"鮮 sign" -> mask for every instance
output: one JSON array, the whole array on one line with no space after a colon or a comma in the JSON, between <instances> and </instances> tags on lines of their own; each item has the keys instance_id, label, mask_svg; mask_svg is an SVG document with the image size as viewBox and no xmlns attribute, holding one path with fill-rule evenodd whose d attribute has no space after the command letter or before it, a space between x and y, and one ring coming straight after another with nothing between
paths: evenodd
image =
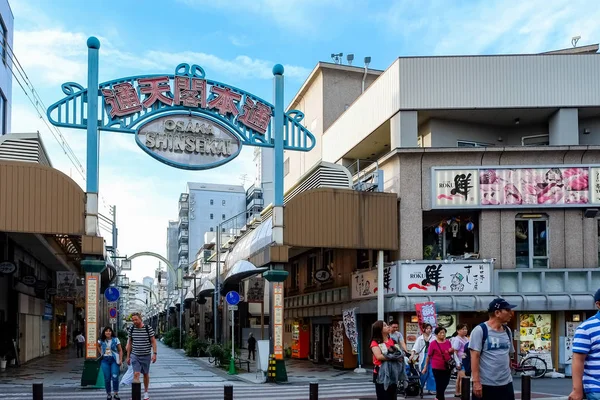
<instances>
[{"instance_id":1,"label":"\u9bae sign","mask_svg":"<svg viewBox=\"0 0 600 400\"><path fill-rule=\"evenodd\" d=\"M400 288L399 292L405 294L456 294L489 293L492 291L492 286L491 277L493 269L490 263L479 262L467 263L444 263L438 260L424 261L417 264L410 263L400 263Z\"/></svg>"}]
</instances>

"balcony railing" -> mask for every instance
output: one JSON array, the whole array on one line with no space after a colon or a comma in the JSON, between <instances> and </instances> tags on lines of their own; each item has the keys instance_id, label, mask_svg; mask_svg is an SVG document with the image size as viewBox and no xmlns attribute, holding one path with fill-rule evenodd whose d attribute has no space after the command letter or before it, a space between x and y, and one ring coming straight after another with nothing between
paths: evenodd
<instances>
[{"instance_id":1,"label":"balcony railing","mask_svg":"<svg viewBox=\"0 0 600 400\"><path fill-rule=\"evenodd\" d=\"M509 294L574 294L591 293L595 292L600 285L600 269L595 268L579 269L572 268L562 269L495 269L494 289L496 293Z\"/></svg>"},{"instance_id":2,"label":"balcony railing","mask_svg":"<svg viewBox=\"0 0 600 400\"><path fill-rule=\"evenodd\" d=\"M187 215L187 214L189 210L189 203L187 202L180 202L179 205L179 214L180 216Z\"/></svg>"},{"instance_id":3,"label":"balcony railing","mask_svg":"<svg viewBox=\"0 0 600 400\"><path fill-rule=\"evenodd\" d=\"M180 241L187 241L189 238L189 231L187 230L182 230L179 232L178 239Z\"/></svg>"},{"instance_id":4,"label":"balcony railing","mask_svg":"<svg viewBox=\"0 0 600 400\"><path fill-rule=\"evenodd\" d=\"M189 220L188 216L181 216L179 220L179 229L183 228L187 228L189 224Z\"/></svg>"},{"instance_id":5,"label":"balcony railing","mask_svg":"<svg viewBox=\"0 0 600 400\"><path fill-rule=\"evenodd\" d=\"M188 244L181 244L179 247L179 253L180 255L184 254L187 255L189 250L189 248Z\"/></svg>"}]
</instances>

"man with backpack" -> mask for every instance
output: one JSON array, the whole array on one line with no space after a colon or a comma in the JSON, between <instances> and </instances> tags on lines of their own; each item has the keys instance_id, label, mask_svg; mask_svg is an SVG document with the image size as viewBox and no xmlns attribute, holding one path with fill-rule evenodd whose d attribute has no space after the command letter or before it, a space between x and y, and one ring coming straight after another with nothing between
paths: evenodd
<instances>
[{"instance_id":1,"label":"man with backpack","mask_svg":"<svg viewBox=\"0 0 600 400\"><path fill-rule=\"evenodd\" d=\"M514 306L501 298L496 298L488 306L489 320L480 324L473 329L468 346L470 351L470 363L474 398L485 400L514 400L515 396L512 381L510 358L514 351L511 329L506 324L512 319Z\"/></svg>"},{"instance_id":2,"label":"man with backpack","mask_svg":"<svg viewBox=\"0 0 600 400\"><path fill-rule=\"evenodd\" d=\"M133 326L128 330L127 355L127 364L132 366L134 374L133 382L139 382L140 373L144 376L144 400L148 400L149 396L148 392L150 363L155 363L157 356L157 345L154 330L149 325L144 325L141 318L141 314L133 312L132 316Z\"/></svg>"}]
</instances>

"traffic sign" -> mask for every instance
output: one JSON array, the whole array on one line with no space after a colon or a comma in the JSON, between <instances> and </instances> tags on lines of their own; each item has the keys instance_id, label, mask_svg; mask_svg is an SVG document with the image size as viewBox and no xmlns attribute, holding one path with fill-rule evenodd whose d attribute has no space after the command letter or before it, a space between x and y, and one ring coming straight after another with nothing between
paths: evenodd
<instances>
[{"instance_id":1,"label":"traffic sign","mask_svg":"<svg viewBox=\"0 0 600 400\"><path fill-rule=\"evenodd\" d=\"M116 318L117 316L117 309L115 308L110 308L109 310L109 314L110 318Z\"/></svg>"},{"instance_id":2,"label":"traffic sign","mask_svg":"<svg viewBox=\"0 0 600 400\"><path fill-rule=\"evenodd\" d=\"M240 301L240 295L235 291L229 291L226 296L226 300L229 305L237 305Z\"/></svg>"},{"instance_id":3,"label":"traffic sign","mask_svg":"<svg viewBox=\"0 0 600 400\"><path fill-rule=\"evenodd\" d=\"M229 310L233 311L237 311L238 310L238 306L236 305L230 305L229 308Z\"/></svg>"},{"instance_id":4,"label":"traffic sign","mask_svg":"<svg viewBox=\"0 0 600 400\"><path fill-rule=\"evenodd\" d=\"M114 287L108 287L105 292L105 295L106 299L110 302L114 302L118 300L120 296L120 294L118 288Z\"/></svg>"},{"instance_id":5,"label":"traffic sign","mask_svg":"<svg viewBox=\"0 0 600 400\"><path fill-rule=\"evenodd\" d=\"M110 324L115 324L117 323L117 319L115 318L110 318L109 321Z\"/></svg>"}]
</instances>

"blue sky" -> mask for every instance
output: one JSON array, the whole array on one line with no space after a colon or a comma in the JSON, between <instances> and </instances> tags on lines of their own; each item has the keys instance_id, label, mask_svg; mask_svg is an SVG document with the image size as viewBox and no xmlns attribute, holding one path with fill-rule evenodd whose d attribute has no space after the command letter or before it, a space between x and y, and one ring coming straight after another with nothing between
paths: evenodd
<instances>
[{"instance_id":1,"label":"blue sky","mask_svg":"<svg viewBox=\"0 0 600 400\"><path fill-rule=\"evenodd\" d=\"M594 1L531 0L527 1L459 0L454 1L314 0L101 0L82 2L78 0L12 0L11 5L15 16L14 51L47 107L62 98L60 83L74 81L86 86L86 38L92 34L101 39L100 81L147 73L172 73L177 64L184 62L203 66L208 77L239 87L268 100L272 99L272 66L279 62L286 67L286 100L290 100L318 61L331 61L330 53L355 53L355 65L362 65L363 56L372 56L371 68L386 69L397 56L432 55L530 53L569 47L571 36L581 35L580 45L600 42L600 9ZM176 219L178 197L188 181L240 184L242 173L253 179L252 148L245 148L237 159L218 169L200 172L181 171L160 164L140 150L132 136L103 132L101 142L100 192L106 204L116 204L118 208L121 252L153 251L166 255L166 228L168 219ZM85 186L16 83L13 87L13 111L12 128L13 132L40 131L54 165ZM61 129L80 161L85 165L85 132ZM135 280L151 274L158 261L142 258L135 261L132 275Z\"/></svg>"}]
</instances>

